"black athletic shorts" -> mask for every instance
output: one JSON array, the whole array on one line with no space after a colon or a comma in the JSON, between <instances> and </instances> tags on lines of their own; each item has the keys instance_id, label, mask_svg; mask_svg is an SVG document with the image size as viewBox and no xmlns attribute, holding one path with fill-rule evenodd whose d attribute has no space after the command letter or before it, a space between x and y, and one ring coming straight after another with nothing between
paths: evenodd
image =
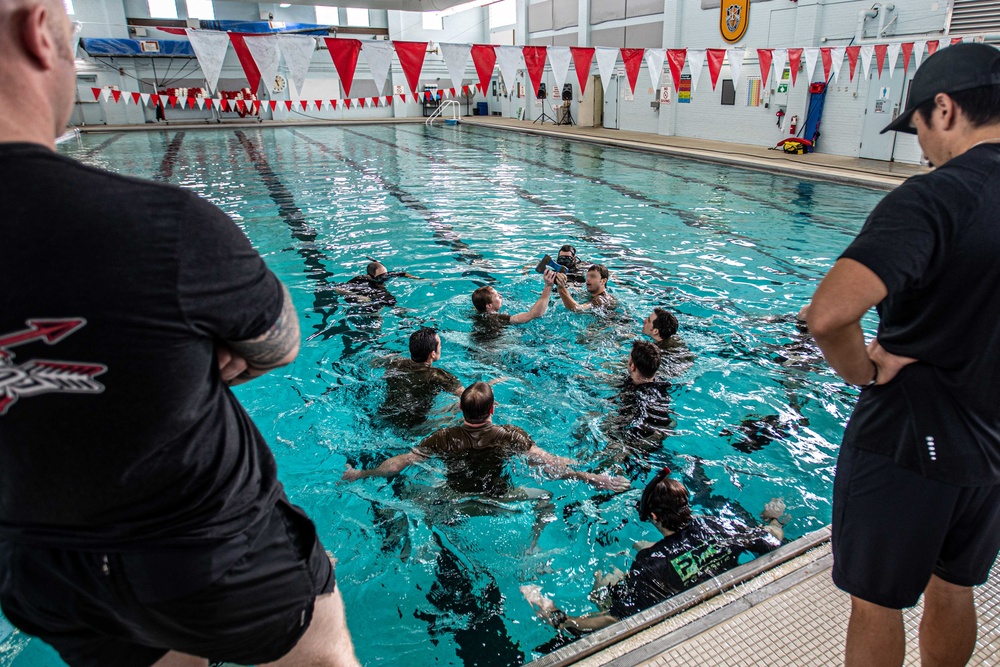
<instances>
[{"instance_id":1,"label":"black athletic shorts","mask_svg":"<svg viewBox=\"0 0 1000 667\"><path fill-rule=\"evenodd\" d=\"M333 566L318 539L312 521L282 497L268 514L241 536L209 548L188 548L136 553L100 553L0 542L0 605L5 616L25 633L39 637L56 649L69 666L118 667L149 667L171 649L217 661L253 664L274 661L292 649L311 622L315 597L335 590Z\"/></svg>"},{"instance_id":2,"label":"black athletic shorts","mask_svg":"<svg viewBox=\"0 0 1000 667\"><path fill-rule=\"evenodd\" d=\"M984 584L1000 549L1000 486L960 487L929 479L918 473L898 467L891 458L845 445L841 448L834 485L832 546L834 555L833 580L838 587L851 595L884 607L899 609L915 606L933 574L948 582L962 587Z\"/></svg>"}]
</instances>

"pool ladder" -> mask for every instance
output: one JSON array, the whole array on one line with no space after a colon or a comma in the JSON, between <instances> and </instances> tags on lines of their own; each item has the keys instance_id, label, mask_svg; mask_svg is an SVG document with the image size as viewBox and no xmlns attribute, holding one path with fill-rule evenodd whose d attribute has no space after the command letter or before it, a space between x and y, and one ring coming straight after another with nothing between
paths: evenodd
<instances>
[{"instance_id":1,"label":"pool ladder","mask_svg":"<svg viewBox=\"0 0 1000 667\"><path fill-rule=\"evenodd\" d=\"M452 117L448 119L445 119L448 124L457 124L460 120L460 104L454 100L444 100L425 122L426 125L431 125L435 119L443 117L444 110L451 109L452 113Z\"/></svg>"}]
</instances>

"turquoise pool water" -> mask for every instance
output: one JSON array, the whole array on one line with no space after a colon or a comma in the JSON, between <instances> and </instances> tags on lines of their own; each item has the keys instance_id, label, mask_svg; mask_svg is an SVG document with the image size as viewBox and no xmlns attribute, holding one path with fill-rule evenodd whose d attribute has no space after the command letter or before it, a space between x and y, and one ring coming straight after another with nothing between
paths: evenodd
<instances>
[{"instance_id":1,"label":"turquoise pool water","mask_svg":"<svg viewBox=\"0 0 1000 667\"><path fill-rule=\"evenodd\" d=\"M553 629L539 623L517 590L521 584L538 584L572 615L593 609L587 598L594 569L628 568L635 539L656 539L651 526L638 522L634 505L649 473L608 461L615 444L608 419L630 345L654 305L674 311L694 362L672 381L671 408L677 426L645 467L672 466L705 511L756 514L771 496L783 497L793 518L786 535L792 539L827 524L837 444L856 395L824 365L790 320L884 193L477 127L369 126L94 134L59 149L68 155L118 172L176 183L206 196L234 218L293 293L306 339L294 365L236 390L275 451L287 493L315 519L323 542L334 555L358 655L368 665L518 665L552 647ZM581 469L631 473L635 489L615 496L576 482L548 480L520 461L512 464L515 481L553 494L537 545L531 544L537 509L531 501L495 506L465 502L444 492L442 468L432 461L394 479L339 483L346 462L366 466L405 451L434 425L403 435L373 419L385 393L377 360L404 350L410 332L424 325L439 328L443 342L442 366L464 381L508 377L497 388L496 422L521 425L544 449L580 460ZM581 257L608 265L619 308L613 318L569 313L554 298L547 316L482 345L472 335L471 290L491 283L504 295L506 313L528 309L542 288L539 276L522 268L567 242L575 245ZM345 303L332 287L364 271L369 255L427 280L394 279L388 284L399 303L375 315ZM61 665L54 651L16 632L0 617L0 666ZM455 419L442 395L437 423Z\"/></svg>"}]
</instances>

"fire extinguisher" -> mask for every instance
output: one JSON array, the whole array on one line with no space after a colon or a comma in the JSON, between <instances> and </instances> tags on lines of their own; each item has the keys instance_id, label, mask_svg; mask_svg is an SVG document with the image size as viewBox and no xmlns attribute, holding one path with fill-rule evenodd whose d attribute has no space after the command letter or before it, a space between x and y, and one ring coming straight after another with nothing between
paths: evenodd
<instances>
[{"instance_id":1,"label":"fire extinguisher","mask_svg":"<svg viewBox=\"0 0 1000 667\"><path fill-rule=\"evenodd\" d=\"M782 121L785 115L785 111L781 109L779 109L775 114L777 118L777 123L776 123L779 128L781 127Z\"/></svg>"},{"instance_id":2,"label":"fire extinguisher","mask_svg":"<svg viewBox=\"0 0 1000 667\"><path fill-rule=\"evenodd\" d=\"M793 115L790 120L790 126L789 133L794 136L796 133L798 122L798 115Z\"/></svg>"}]
</instances>

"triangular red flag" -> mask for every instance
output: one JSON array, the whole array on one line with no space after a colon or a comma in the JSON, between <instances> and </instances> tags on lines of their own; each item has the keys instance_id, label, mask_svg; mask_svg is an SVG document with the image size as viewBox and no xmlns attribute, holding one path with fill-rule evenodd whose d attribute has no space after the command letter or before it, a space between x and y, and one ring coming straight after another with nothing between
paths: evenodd
<instances>
[{"instance_id":1,"label":"triangular red flag","mask_svg":"<svg viewBox=\"0 0 1000 667\"><path fill-rule=\"evenodd\" d=\"M361 46L360 40L352 39L330 38L325 38L330 56L337 70L345 96L349 96Z\"/></svg>"},{"instance_id":2,"label":"triangular red flag","mask_svg":"<svg viewBox=\"0 0 1000 667\"><path fill-rule=\"evenodd\" d=\"M151 94L150 96L150 100L155 108L155 106L159 106L162 104L160 96L157 94Z\"/></svg>"},{"instance_id":3,"label":"triangular red flag","mask_svg":"<svg viewBox=\"0 0 1000 667\"><path fill-rule=\"evenodd\" d=\"M342 100L342 101L345 108L350 109L351 105L351 101L348 97Z\"/></svg>"},{"instance_id":4,"label":"triangular red flag","mask_svg":"<svg viewBox=\"0 0 1000 667\"><path fill-rule=\"evenodd\" d=\"M666 52L669 66L674 84L675 90L678 90L680 86L680 78L683 70L686 57L686 49L667 49Z\"/></svg>"},{"instance_id":5,"label":"triangular red flag","mask_svg":"<svg viewBox=\"0 0 1000 667\"><path fill-rule=\"evenodd\" d=\"M365 107L365 98L358 98L357 102L360 107L363 108Z\"/></svg>"},{"instance_id":6,"label":"triangular red flag","mask_svg":"<svg viewBox=\"0 0 1000 667\"><path fill-rule=\"evenodd\" d=\"M927 47L928 56L933 55L939 47L939 40L934 40L932 41L928 41L926 45Z\"/></svg>"},{"instance_id":7,"label":"triangular red flag","mask_svg":"<svg viewBox=\"0 0 1000 667\"><path fill-rule=\"evenodd\" d=\"M432 95L431 91L424 91L424 97L426 101L431 101L432 99Z\"/></svg>"},{"instance_id":8,"label":"triangular red flag","mask_svg":"<svg viewBox=\"0 0 1000 667\"><path fill-rule=\"evenodd\" d=\"M633 94L643 60L645 49L641 48L621 48L620 51L625 68L627 79L631 90Z\"/></svg>"},{"instance_id":9,"label":"triangular red flag","mask_svg":"<svg viewBox=\"0 0 1000 667\"><path fill-rule=\"evenodd\" d=\"M469 86L467 85L463 85L462 87L462 91L463 95L469 95Z\"/></svg>"},{"instance_id":10,"label":"triangular red flag","mask_svg":"<svg viewBox=\"0 0 1000 667\"><path fill-rule=\"evenodd\" d=\"M286 110L290 112L292 108L294 102L291 100L285 100L284 103Z\"/></svg>"},{"instance_id":11,"label":"triangular red flag","mask_svg":"<svg viewBox=\"0 0 1000 667\"><path fill-rule=\"evenodd\" d=\"M237 110L245 114L247 110L245 101L241 99L236 99L236 106Z\"/></svg>"},{"instance_id":12,"label":"triangular red flag","mask_svg":"<svg viewBox=\"0 0 1000 667\"><path fill-rule=\"evenodd\" d=\"M270 100L269 103L270 109L272 113L274 113L276 109L277 104L278 100Z\"/></svg>"},{"instance_id":13,"label":"triangular red flag","mask_svg":"<svg viewBox=\"0 0 1000 667\"><path fill-rule=\"evenodd\" d=\"M450 93L452 98L456 97L457 94L456 89L457 88L450 88Z\"/></svg>"},{"instance_id":14,"label":"triangular red flag","mask_svg":"<svg viewBox=\"0 0 1000 667\"><path fill-rule=\"evenodd\" d=\"M726 49L706 49L707 62L710 72L711 81L713 90L715 90L721 70L726 52Z\"/></svg>"},{"instance_id":15,"label":"triangular red flag","mask_svg":"<svg viewBox=\"0 0 1000 667\"><path fill-rule=\"evenodd\" d=\"M137 106L139 105L140 101L140 93L136 92L131 93L131 94L133 101L133 103Z\"/></svg>"},{"instance_id":16,"label":"triangular red flag","mask_svg":"<svg viewBox=\"0 0 1000 667\"><path fill-rule=\"evenodd\" d=\"M378 107L378 103L379 97L376 96L371 98L370 97L372 106L377 108Z\"/></svg>"},{"instance_id":17,"label":"triangular red flag","mask_svg":"<svg viewBox=\"0 0 1000 667\"><path fill-rule=\"evenodd\" d=\"M419 84L419 80L427 48L427 42L394 41L393 45L412 93L416 93Z\"/></svg>"},{"instance_id":18,"label":"triangular red flag","mask_svg":"<svg viewBox=\"0 0 1000 667\"><path fill-rule=\"evenodd\" d=\"M385 105L391 105L393 100L393 99L391 95L387 96L385 96Z\"/></svg>"},{"instance_id":19,"label":"triangular red flag","mask_svg":"<svg viewBox=\"0 0 1000 667\"><path fill-rule=\"evenodd\" d=\"M205 98L205 106L207 109L211 109L212 107L213 102L213 98Z\"/></svg>"},{"instance_id":20,"label":"triangular red flag","mask_svg":"<svg viewBox=\"0 0 1000 667\"><path fill-rule=\"evenodd\" d=\"M537 95L540 85L546 59L546 46L523 46L522 50L533 93Z\"/></svg>"},{"instance_id":21,"label":"triangular red flag","mask_svg":"<svg viewBox=\"0 0 1000 667\"><path fill-rule=\"evenodd\" d=\"M479 84L484 95L491 80L496 61L496 54L493 45L473 45L471 48L471 54L479 80Z\"/></svg>"},{"instance_id":22,"label":"triangular red flag","mask_svg":"<svg viewBox=\"0 0 1000 667\"><path fill-rule=\"evenodd\" d=\"M176 96L168 96L168 102L172 108L176 108L177 99Z\"/></svg>"},{"instance_id":23,"label":"triangular red flag","mask_svg":"<svg viewBox=\"0 0 1000 667\"><path fill-rule=\"evenodd\" d=\"M187 98L187 102L188 108L194 109L197 103L197 98L196 98L192 96L188 96Z\"/></svg>"},{"instance_id":24,"label":"triangular red flag","mask_svg":"<svg viewBox=\"0 0 1000 667\"><path fill-rule=\"evenodd\" d=\"M221 111L227 112L230 110L230 106L229 102L227 98L222 98L219 102L219 106Z\"/></svg>"},{"instance_id":25,"label":"triangular red flag","mask_svg":"<svg viewBox=\"0 0 1000 667\"><path fill-rule=\"evenodd\" d=\"M952 38L950 44L953 45L957 44L962 42L964 38L962 37L954 37L956 38Z\"/></svg>"},{"instance_id":26,"label":"triangular red flag","mask_svg":"<svg viewBox=\"0 0 1000 667\"><path fill-rule=\"evenodd\" d=\"M829 81L832 64L832 56L830 47L822 47L820 50L824 74L824 81Z\"/></svg>"},{"instance_id":27,"label":"triangular red flag","mask_svg":"<svg viewBox=\"0 0 1000 667\"><path fill-rule=\"evenodd\" d=\"M904 74L907 72L908 66L912 53L914 46L914 42L910 42L901 44L901 49L903 54Z\"/></svg>"},{"instance_id":28,"label":"triangular red flag","mask_svg":"<svg viewBox=\"0 0 1000 667\"><path fill-rule=\"evenodd\" d=\"M400 95L401 101L405 103L406 101L406 95L405 93L401 93Z\"/></svg>"},{"instance_id":29,"label":"triangular red flag","mask_svg":"<svg viewBox=\"0 0 1000 667\"><path fill-rule=\"evenodd\" d=\"M571 52L580 88L580 97L582 98L585 93L586 87L589 80L590 72L595 52L595 49L591 47L570 47Z\"/></svg>"},{"instance_id":30,"label":"triangular red flag","mask_svg":"<svg viewBox=\"0 0 1000 667\"><path fill-rule=\"evenodd\" d=\"M309 101L307 100L300 100L300 104L302 108L303 112L304 111L308 110Z\"/></svg>"},{"instance_id":31,"label":"triangular red flag","mask_svg":"<svg viewBox=\"0 0 1000 667\"><path fill-rule=\"evenodd\" d=\"M228 35L243 69L248 80L251 93L256 93L260 83L261 78L261 74L245 42L246 34L230 32Z\"/></svg>"},{"instance_id":32,"label":"triangular red flag","mask_svg":"<svg viewBox=\"0 0 1000 667\"><path fill-rule=\"evenodd\" d=\"M878 75L880 79L882 74L887 53L888 44L877 44L873 46L876 56Z\"/></svg>"},{"instance_id":33,"label":"triangular red flag","mask_svg":"<svg viewBox=\"0 0 1000 667\"><path fill-rule=\"evenodd\" d=\"M91 89L96 101L99 101L100 98L101 88L97 87L92 87Z\"/></svg>"},{"instance_id":34,"label":"triangular red flag","mask_svg":"<svg viewBox=\"0 0 1000 667\"><path fill-rule=\"evenodd\" d=\"M116 103L120 102L121 95L121 91L112 89L111 93Z\"/></svg>"},{"instance_id":35,"label":"triangular red flag","mask_svg":"<svg viewBox=\"0 0 1000 667\"><path fill-rule=\"evenodd\" d=\"M848 59L850 68L850 81L853 81L860 52L861 46L849 46L845 48Z\"/></svg>"},{"instance_id":36,"label":"triangular red flag","mask_svg":"<svg viewBox=\"0 0 1000 667\"><path fill-rule=\"evenodd\" d=\"M757 49L761 75L761 84L762 88L766 88L767 81L771 70L773 51L772 49Z\"/></svg>"},{"instance_id":37,"label":"triangular red flag","mask_svg":"<svg viewBox=\"0 0 1000 667\"><path fill-rule=\"evenodd\" d=\"M800 67L801 58L803 53L803 48L788 48L788 56L791 80L792 86L794 86L796 82L797 73Z\"/></svg>"}]
</instances>

